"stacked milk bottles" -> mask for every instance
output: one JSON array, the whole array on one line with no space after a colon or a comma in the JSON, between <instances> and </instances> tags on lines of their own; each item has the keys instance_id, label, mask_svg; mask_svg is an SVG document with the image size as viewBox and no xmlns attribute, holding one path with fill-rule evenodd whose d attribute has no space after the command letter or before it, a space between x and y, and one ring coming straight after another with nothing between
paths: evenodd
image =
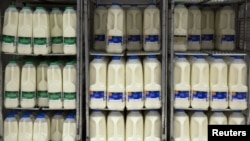
<instances>
[{"instance_id":1,"label":"stacked milk bottles","mask_svg":"<svg viewBox=\"0 0 250 141\"><path fill-rule=\"evenodd\" d=\"M51 121L51 125L50 132L51 140L54 141L61 141L62 139L63 128L64 118L62 113L60 112L56 112L52 118Z\"/></svg>"},{"instance_id":2,"label":"stacked milk bottles","mask_svg":"<svg viewBox=\"0 0 250 141\"><path fill-rule=\"evenodd\" d=\"M48 63L45 61L41 61L37 68L37 90L38 106L43 107L48 107L48 102L49 100L47 90L47 75Z\"/></svg>"},{"instance_id":3,"label":"stacked milk bottles","mask_svg":"<svg viewBox=\"0 0 250 141\"><path fill-rule=\"evenodd\" d=\"M174 10L174 42L174 50L177 51L186 51L187 49L187 44L188 26L188 9L184 6L186 5L181 4L177 4L177 5Z\"/></svg>"},{"instance_id":4,"label":"stacked milk bottles","mask_svg":"<svg viewBox=\"0 0 250 141\"><path fill-rule=\"evenodd\" d=\"M208 125L208 119L206 115L205 116L204 112L200 111L196 111L191 115L190 126L190 137L191 141L208 141L208 133L207 129Z\"/></svg>"},{"instance_id":5,"label":"stacked milk bottles","mask_svg":"<svg viewBox=\"0 0 250 141\"><path fill-rule=\"evenodd\" d=\"M156 51L160 50L161 35L160 20L160 11L156 6L154 3L150 3L147 8L144 9L144 13L143 28L143 47L145 51Z\"/></svg>"},{"instance_id":6,"label":"stacked milk bottles","mask_svg":"<svg viewBox=\"0 0 250 141\"><path fill-rule=\"evenodd\" d=\"M224 109L228 108L228 83L227 85L228 79L228 69L227 65L221 56L213 56L214 60L211 62L210 67L210 89L211 93L210 102L210 107L213 109Z\"/></svg>"},{"instance_id":7,"label":"stacked milk bottles","mask_svg":"<svg viewBox=\"0 0 250 141\"><path fill-rule=\"evenodd\" d=\"M159 112L155 110L151 110L149 111L145 114L144 127L144 141L161 141L161 116Z\"/></svg>"},{"instance_id":8,"label":"stacked milk bottles","mask_svg":"<svg viewBox=\"0 0 250 141\"><path fill-rule=\"evenodd\" d=\"M190 128L189 117L185 112L184 110L177 110L174 115L174 140L177 141L190 141Z\"/></svg>"},{"instance_id":9,"label":"stacked milk bottles","mask_svg":"<svg viewBox=\"0 0 250 141\"><path fill-rule=\"evenodd\" d=\"M245 110L247 107L248 88L247 83L247 65L245 61L243 59L245 58L242 56L236 56L232 57L235 58L231 62L229 66L229 78L228 82L229 88L229 107L234 110Z\"/></svg>"},{"instance_id":10,"label":"stacked milk bottles","mask_svg":"<svg viewBox=\"0 0 250 141\"><path fill-rule=\"evenodd\" d=\"M16 61L10 61L7 65L5 69L5 73L4 88L4 106L7 108L11 108L18 107L19 103L19 98L20 80L20 68Z\"/></svg>"},{"instance_id":11,"label":"stacked milk bottles","mask_svg":"<svg viewBox=\"0 0 250 141\"><path fill-rule=\"evenodd\" d=\"M44 113L40 113L37 117L34 122L33 129L33 141L46 141L50 140L49 135L50 133L49 128L50 130L49 123L47 121Z\"/></svg>"},{"instance_id":12,"label":"stacked milk bottles","mask_svg":"<svg viewBox=\"0 0 250 141\"><path fill-rule=\"evenodd\" d=\"M210 115L209 124L210 125L227 125L228 124L227 117L222 111L216 111Z\"/></svg>"},{"instance_id":13,"label":"stacked milk bottles","mask_svg":"<svg viewBox=\"0 0 250 141\"><path fill-rule=\"evenodd\" d=\"M107 135L106 136L107 131L106 133L107 128L105 114L100 111L93 111L90 116L90 141L106 141L106 137Z\"/></svg>"},{"instance_id":14,"label":"stacked milk bottles","mask_svg":"<svg viewBox=\"0 0 250 141\"><path fill-rule=\"evenodd\" d=\"M108 116L107 121L107 141L125 141L125 122L124 117L122 113L118 111L111 111Z\"/></svg>"},{"instance_id":15,"label":"stacked milk bottles","mask_svg":"<svg viewBox=\"0 0 250 141\"><path fill-rule=\"evenodd\" d=\"M63 128L62 141L74 141L76 140L77 130L76 132L77 128L76 123L75 116L71 114L69 114L65 120L63 124Z\"/></svg>"},{"instance_id":16,"label":"stacked milk bottles","mask_svg":"<svg viewBox=\"0 0 250 141\"><path fill-rule=\"evenodd\" d=\"M160 108L161 106L161 63L157 58L155 55L150 55L143 59L143 66L144 74L143 72L144 78L143 76L144 84L145 103L145 107L148 108Z\"/></svg>"},{"instance_id":17,"label":"stacked milk bottles","mask_svg":"<svg viewBox=\"0 0 250 141\"><path fill-rule=\"evenodd\" d=\"M5 10L4 17L4 19L2 35L2 50L3 52L7 52L11 53L16 52L16 45L18 22L18 11L15 6L11 5Z\"/></svg>"},{"instance_id":18,"label":"stacked milk bottles","mask_svg":"<svg viewBox=\"0 0 250 141\"><path fill-rule=\"evenodd\" d=\"M18 141L33 141L32 136L33 138L33 120L31 119L31 115L27 113L24 113L19 121L18 128Z\"/></svg>"},{"instance_id":19,"label":"stacked milk bottles","mask_svg":"<svg viewBox=\"0 0 250 141\"><path fill-rule=\"evenodd\" d=\"M107 13L108 11L104 4L98 4L97 7L94 12L94 49L97 50L105 50L106 46L106 40L107 24Z\"/></svg>"},{"instance_id":20,"label":"stacked milk bottles","mask_svg":"<svg viewBox=\"0 0 250 141\"><path fill-rule=\"evenodd\" d=\"M175 60L174 67L174 88L175 92L174 107L178 109L179 108L189 108L190 104L190 88L191 90L190 81L190 75L191 67L189 62L186 58L185 56L180 55L179 54Z\"/></svg>"},{"instance_id":21,"label":"stacked milk bottles","mask_svg":"<svg viewBox=\"0 0 250 141\"><path fill-rule=\"evenodd\" d=\"M142 65L140 59L137 57L139 56L130 56L126 63L126 102L126 108L129 109L142 109L144 105L143 85L143 74Z\"/></svg>"},{"instance_id":22,"label":"stacked milk bottles","mask_svg":"<svg viewBox=\"0 0 250 141\"><path fill-rule=\"evenodd\" d=\"M200 50L201 46L201 12L198 7L199 6L193 5L189 7L188 12L188 43L187 50Z\"/></svg>"},{"instance_id":23,"label":"stacked milk bottles","mask_svg":"<svg viewBox=\"0 0 250 141\"><path fill-rule=\"evenodd\" d=\"M143 128L144 130L143 123L144 125L143 121L143 117L142 114L138 111L131 111L127 114L126 123L126 141L143 141Z\"/></svg>"},{"instance_id":24,"label":"stacked milk bottles","mask_svg":"<svg viewBox=\"0 0 250 141\"><path fill-rule=\"evenodd\" d=\"M101 108L105 108L106 106L106 94L107 72L107 61L103 59L105 58L102 56L95 56L93 60L90 63L90 84L89 88L90 92L90 108L95 109Z\"/></svg>"},{"instance_id":25,"label":"stacked milk bottles","mask_svg":"<svg viewBox=\"0 0 250 141\"><path fill-rule=\"evenodd\" d=\"M112 6L108 9L107 20L107 30L106 47L106 51L112 53L120 53L124 51L126 47L125 40L126 42L126 23L125 19L126 19L124 10L122 9L118 3L112 3Z\"/></svg>"},{"instance_id":26,"label":"stacked milk bottles","mask_svg":"<svg viewBox=\"0 0 250 141\"><path fill-rule=\"evenodd\" d=\"M4 138L3 136L4 141L17 141L18 137L18 121L14 114L12 113L10 113L4 121L4 136L3 134Z\"/></svg>"},{"instance_id":27,"label":"stacked milk bottles","mask_svg":"<svg viewBox=\"0 0 250 141\"><path fill-rule=\"evenodd\" d=\"M235 111L231 113L228 118L228 125L245 125L246 123L246 118L241 111Z\"/></svg>"},{"instance_id":28,"label":"stacked milk bottles","mask_svg":"<svg viewBox=\"0 0 250 141\"><path fill-rule=\"evenodd\" d=\"M107 101L107 105L108 109L119 110L123 110L125 107L125 68L125 63L124 59L119 56L114 56L108 66L108 70L107 87L107 94L108 92Z\"/></svg>"},{"instance_id":29,"label":"stacked milk bottles","mask_svg":"<svg viewBox=\"0 0 250 141\"><path fill-rule=\"evenodd\" d=\"M127 50L141 50L142 48L142 13L140 9L135 5L131 5L131 7L127 10L126 15L126 21L127 45Z\"/></svg>"}]
</instances>

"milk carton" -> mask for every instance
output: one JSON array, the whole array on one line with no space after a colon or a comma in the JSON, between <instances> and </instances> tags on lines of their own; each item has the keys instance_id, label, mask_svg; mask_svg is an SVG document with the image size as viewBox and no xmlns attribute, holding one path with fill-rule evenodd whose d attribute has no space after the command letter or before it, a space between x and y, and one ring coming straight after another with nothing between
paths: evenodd
<instances>
[{"instance_id":1,"label":"milk carton","mask_svg":"<svg viewBox=\"0 0 250 141\"><path fill-rule=\"evenodd\" d=\"M147 114L146 112L144 123L144 141L161 141L161 134L162 136L161 129L161 117L158 111L154 110L150 110Z\"/></svg>"},{"instance_id":2,"label":"milk carton","mask_svg":"<svg viewBox=\"0 0 250 141\"><path fill-rule=\"evenodd\" d=\"M143 76L145 100L145 107L153 109L154 108L160 108L161 106L161 96L162 98L161 90L162 86L161 85L161 80L162 76L161 69L161 63L157 58L155 55L150 55L145 58L144 57L143 66L143 72L144 70Z\"/></svg>"},{"instance_id":3,"label":"milk carton","mask_svg":"<svg viewBox=\"0 0 250 141\"><path fill-rule=\"evenodd\" d=\"M205 6L201 11L201 49L204 50L210 50L214 49L214 44L215 38L214 38L215 33L214 28L214 18L215 20L214 12L209 6Z\"/></svg>"},{"instance_id":4,"label":"milk carton","mask_svg":"<svg viewBox=\"0 0 250 141\"><path fill-rule=\"evenodd\" d=\"M209 123L211 125L227 125L228 122L227 119L226 115L221 111L216 111L210 116Z\"/></svg>"},{"instance_id":5,"label":"milk carton","mask_svg":"<svg viewBox=\"0 0 250 141\"><path fill-rule=\"evenodd\" d=\"M108 95L107 96L107 105L108 109L117 110L123 110L125 107L125 68L125 61L119 56L114 56L111 61L108 65L108 69L107 86L107 91Z\"/></svg>"},{"instance_id":6,"label":"milk carton","mask_svg":"<svg viewBox=\"0 0 250 141\"><path fill-rule=\"evenodd\" d=\"M142 48L142 13L140 9L135 5L134 4L127 10L126 15L126 21L127 45L127 50L141 50Z\"/></svg>"},{"instance_id":7,"label":"milk carton","mask_svg":"<svg viewBox=\"0 0 250 141\"><path fill-rule=\"evenodd\" d=\"M196 111L191 115L190 126L190 137L191 141L208 141L208 119L206 115L205 116L204 112L200 111Z\"/></svg>"},{"instance_id":8,"label":"milk carton","mask_svg":"<svg viewBox=\"0 0 250 141\"><path fill-rule=\"evenodd\" d=\"M125 141L125 124L124 117L122 113L118 111L112 111L108 114L107 121L107 141Z\"/></svg>"},{"instance_id":9,"label":"milk carton","mask_svg":"<svg viewBox=\"0 0 250 141\"><path fill-rule=\"evenodd\" d=\"M195 5L193 5L189 7L188 12L188 16L189 14L188 19L188 45L187 50L200 50L201 46L201 12L197 6Z\"/></svg>"},{"instance_id":10,"label":"milk carton","mask_svg":"<svg viewBox=\"0 0 250 141\"><path fill-rule=\"evenodd\" d=\"M76 12L73 7L66 7L65 11L63 13L63 43L63 48L64 54L76 54L77 48L76 50L77 42L77 37L76 39L77 33L77 25Z\"/></svg>"},{"instance_id":11,"label":"milk carton","mask_svg":"<svg viewBox=\"0 0 250 141\"><path fill-rule=\"evenodd\" d=\"M49 99L47 89L47 75L48 63L45 61L41 61L37 68L37 73L36 78L37 76L37 84L36 82L37 88L37 92L38 102L38 106L43 107L48 107L48 103Z\"/></svg>"},{"instance_id":12,"label":"milk carton","mask_svg":"<svg viewBox=\"0 0 250 141\"><path fill-rule=\"evenodd\" d=\"M28 61L27 60L22 68L21 79L21 103L20 101L21 107L26 108L33 108L36 104L36 68L33 63L34 62Z\"/></svg>"},{"instance_id":13,"label":"milk carton","mask_svg":"<svg viewBox=\"0 0 250 141\"><path fill-rule=\"evenodd\" d=\"M51 43L52 53L63 53L63 15L62 10L61 12L59 8L52 8L52 10L49 15L50 27Z\"/></svg>"},{"instance_id":14,"label":"milk carton","mask_svg":"<svg viewBox=\"0 0 250 141\"><path fill-rule=\"evenodd\" d=\"M143 141L143 128L144 130L143 126L144 122L143 124L143 118L142 114L138 111L132 111L127 114L126 123L126 141Z\"/></svg>"},{"instance_id":15,"label":"milk carton","mask_svg":"<svg viewBox=\"0 0 250 141\"><path fill-rule=\"evenodd\" d=\"M18 137L18 122L14 114L12 112L11 115L10 113L4 121L4 133L3 137L4 141L17 141Z\"/></svg>"},{"instance_id":16,"label":"milk carton","mask_svg":"<svg viewBox=\"0 0 250 141\"><path fill-rule=\"evenodd\" d=\"M72 114L68 115L63 124L63 128L62 141L74 141L76 140L77 130L76 132L77 126L76 128L76 123L74 115L70 115Z\"/></svg>"},{"instance_id":17,"label":"milk carton","mask_svg":"<svg viewBox=\"0 0 250 141\"><path fill-rule=\"evenodd\" d=\"M106 106L106 98L107 84L107 61L103 59L105 58L102 56L94 56L94 58L90 63L90 71L89 69L90 75L90 84L89 88L90 92L90 108L95 109L101 108L105 108Z\"/></svg>"},{"instance_id":18,"label":"milk carton","mask_svg":"<svg viewBox=\"0 0 250 141\"><path fill-rule=\"evenodd\" d=\"M189 117L185 112L184 110L177 110L174 115L174 140L177 141L190 141L190 128Z\"/></svg>"},{"instance_id":19,"label":"milk carton","mask_svg":"<svg viewBox=\"0 0 250 141\"><path fill-rule=\"evenodd\" d=\"M174 9L174 50L177 51L186 51L187 49L187 44L188 26L188 9L184 6L186 5L181 4L177 4Z\"/></svg>"},{"instance_id":20,"label":"milk carton","mask_svg":"<svg viewBox=\"0 0 250 141\"><path fill-rule=\"evenodd\" d=\"M19 103L19 98L20 80L20 69L16 61L10 61L7 65L5 69L4 92L4 106L7 108L11 108L18 107Z\"/></svg>"},{"instance_id":21,"label":"milk carton","mask_svg":"<svg viewBox=\"0 0 250 141\"><path fill-rule=\"evenodd\" d=\"M33 133L33 141L46 141L50 140L49 137L49 130L48 132L49 126L45 118L45 115L43 114L39 114L34 122Z\"/></svg>"},{"instance_id":22,"label":"milk carton","mask_svg":"<svg viewBox=\"0 0 250 141\"><path fill-rule=\"evenodd\" d=\"M33 51L32 47L33 43L32 40L33 42L33 12L30 7L28 7L24 6L20 12L19 15L18 27L18 31L17 35L18 37L17 52L21 54L31 54Z\"/></svg>"},{"instance_id":23,"label":"milk carton","mask_svg":"<svg viewBox=\"0 0 250 141\"><path fill-rule=\"evenodd\" d=\"M156 51L160 50L161 35L160 20L160 11L156 6L154 3L150 3L147 8L144 9L143 27L143 47L144 51Z\"/></svg>"},{"instance_id":24,"label":"milk carton","mask_svg":"<svg viewBox=\"0 0 250 141\"><path fill-rule=\"evenodd\" d=\"M33 14L33 30L34 54L46 54L50 53L51 49L50 32L49 14L47 12L43 7L37 7Z\"/></svg>"},{"instance_id":25,"label":"milk carton","mask_svg":"<svg viewBox=\"0 0 250 141\"><path fill-rule=\"evenodd\" d=\"M22 118L19 120L18 131L18 141L33 141L33 123L32 119L31 119L29 114L24 114L23 116L22 114Z\"/></svg>"},{"instance_id":26,"label":"milk carton","mask_svg":"<svg viewBox=\"0 0 250 141\"><path fill-rule=\"evenodd\" d=\"M104 114L100 111L93 111L90 116L90 141L106 141L107 131L106 131L107 129L106 118Z\"/></svg>"},{"instance_id":27,"label":"milk carton","mask_svg":"<svg viewBox=\"0 0 250 141\"><path fill-rule=\"evenodd\" d=\"M241 111L235 111L231 113L228 118L228 125L245 125L246 123L246 118Z\"/></svg>"},{"instance_id":28,"label":"milk carton","mask_svg":"<svg viewBox=\"0 0 250 141\"><path fill-rule=\"evenodd\" d=\"M62 139L63 128L64 118L62 113L60 112L56 112L54 116L52 117L51 122L51 126L50 130L51 140L54 141L61 141Z\"/></svg>"},{"instance_id":29,"label":"milk carton","mask_svg":"<svg viewBox=\"0 0 250 141\"><path fill-rule=\"evenodd\" d=\"M108 9L107 20L107 32L106 37L107 35L106 42L106 51L112 53L120 53L124 51L126 47L125 40L126 42L126 36L125 38L126 32L126 23L125 19L126 19L124 10L122 9L118 3L112 3L112 6Z\"/></svg>"},{"instance_id":30,"label":"milk carton","mask_svg":"<svg viewBox=\"0 0 250 141\"><path fill-rule=\"evenodd\" d=\"M179 55L176 59L174 63L174 89L175 93L174 98L174 107L178 109L187 108L189 108L190 104L190 92L191 88L190 83L190 77L191 67L189 62L186 58L185 56Z\"/></svg>"},{"instance_id":31,"label":"milk carton","mask_svg":"<svg viewBox=\"0 0 250 141\"><path fill-rule=\"evenodd\" d=\"M143 75L142 64L138 56L129 56L129 58L126 63L126 94L126 108L129 109L142 109L144 105L143 85Z\"/></svg>"},{"instance_id":32,"label":"milk carton","mask_svg":"<svg viewBox=\"0 0 250 141\"><path fill-rule=\"evenodd\" d=\"M95 7L94 16L94 49L97 50L105 50L106 48L106 41L107 25L107 15L108 11L104 4L98 4L96 8Z\"/></svg>"},{"instance_id":33,"label":"milk carton","mask_svg":"<svg viewBox=\"0 0 250 141\"><path fill-rule=\"evenodd\" d=\"M17 33L18 21L18 17L19 13L17 9L14 5L11 5L5 10L4 15L4 19L2 35L2 51L5 52L12 53L16 52Z\"/></svg>"},{"instance_id":34,"label":"milk carton","mask_svg":"<svg viewBox=\"0 0 250 141\"><path fill-rule=\"evenodd\" d=\"M248 71L246 62L243 59L245 58L242 56L235 56L232 58L235 58L231 62L229 66L229 74L228 78L229 92L229 106L231 109L238 110L245 110L247 107L248 94L247 77L248 79L247 73Z\"/></svg>"}]
</instances>

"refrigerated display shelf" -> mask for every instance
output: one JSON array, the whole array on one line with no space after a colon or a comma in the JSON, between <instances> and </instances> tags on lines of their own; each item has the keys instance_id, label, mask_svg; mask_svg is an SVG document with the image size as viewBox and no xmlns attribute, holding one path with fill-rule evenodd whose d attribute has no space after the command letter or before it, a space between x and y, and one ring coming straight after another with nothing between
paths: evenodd
<instances>
[{"instance_id":1,"label":"refrigerated display shelf","mask_svg":"<svg viewBox=\"0 0 250 141\"><path fill-rule=\"evenodd\" d=\"M162 51L157 51L153 52L149 51L151 52L147 51L149 52L143 51L127 51L126 54L128 56L136 55L139 56L155 55L161 55L162 53Z\"/></svg>"},{"instance_id":2,"label":"refrigerated display shelf","mask_svg":"<svg viewBox=\"0 0 250 141\"><path fill-rule=\"evenodd\" d=\"M39 107L29 108L18 107L14 108L4 108L6 109L19 110L40 110L49 111L47 110L51 111L62 110L68 111L66 110L77 110L75 109L67 109L61 108L55 109L51 109L47 107Z\"/></svg>"},{"instance_id":3,"label":"refrigerated display shelf","mask_svg":"<svg viewBox=\"0 0 250 141\"><path fill-rule=\"evenodd\" d=\"M88 52L90 53L88 54L92 55L96 55L109 56L125 56L125 51L124 51L121 53L108 53L104 51L96 51L92 50Z\"/></svg>"},{"instance_id":4,"label":"refrigerated display shelf","mask_svg":"<svg viewBox=\"0 0 250 141\"><path fill-rule=\"evenodd\" d=\"M12 53L7 53L1 52L5 55L10 55L23 56L76 56L76 54L26 54Z\"/></svg>"},{"instance_id":5,"label":"refrigerated display shelf","mask_svg":"<svg viewBox=\"0 0 250 141\"><path fill-rule=\"evenodd\" d=\"M90 110L97 110L110 111L131 111L136 110L140 111L149 110L159 110L162 108L149 108L135 109L127 109L125 108L121 110L112 109L104 108L96 108L94 109L90 108Z\"/></svg>"},{"instance_id":6,"label":"refrigerated display shelf","mask_svg":"<svg viewBox=\"0 0 250 141\"><path fill-rule=\"evenodd\" d=\"M200 51L187 51L185 52L174 52L175 55L201 55L208 56L208 53Z\"/></svg>"},{"instance_id":7,"label":"refrigerated display shelf","mask_svg":"<svg viewBox=\"0 0 250 141\"><path fill-rule=\"evenodd\" d=\"M219 51L213 50L211 51L204 51L206 52L210 55L217 56L215 55L224 56L244 56L248 54L244 51L242 50L227 51Z\"/></svg>"}]
</instances>

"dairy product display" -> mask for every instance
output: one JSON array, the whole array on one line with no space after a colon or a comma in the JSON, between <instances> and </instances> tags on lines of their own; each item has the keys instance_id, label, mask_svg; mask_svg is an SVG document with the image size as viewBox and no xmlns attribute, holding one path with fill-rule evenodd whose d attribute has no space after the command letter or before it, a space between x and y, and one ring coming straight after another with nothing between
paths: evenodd
<instances>
[{"instance_id":1,"label":"dairy product display","mask_svg":"<svg viewBox=\"0 0 250 141\"><path fill-rule=\"evenodd\" d=\"M76 121L74 115L69 114L65 120L63 124L63 130L62 137L62 141L75 141L76 139L77 132L77 128Z\"/></svg>"},{"instance_id":2,"label":"dairy product display","mask_svg":"<svg viewBox=\"0 0 250 141\"><path fill-rule=\"evenodd\" d=\"M98 111L93 111L90 115L90 141L106 141L107 135L106 136L107 130L106 116L102 113L104 112Z\"/></svg>"},{"instance_id":3,"label":"dairy product display","mask_svg":"<svg viewBox=\"0 0 250 141\"><path fill-rule=\"evenodd\" d=\"M12 113L10 113L4 121L4 133L3 137L4 141L17 141L18 137L18 119L16 119L15 115Z\"/></svg>"},{"instance_id":4,"label":"dairy product display","mask_svg":"<svg viewBox=\"0 0 250 141\"><path fill-rule=\"evenodd\" d=\"M227 116L221 111L216 111L210 116L209 120L209 124L212 125L227 125L228 123Z\"/></svg>"},{"instance_id":5,"label":"dairy product display","mask_svg":"<svg viewBox=\"0 0 250 141\"><path fill-rule=\"evenodd\" d=\"M208 120L207 116L203 113L205 112L200 111L196 111L191 115L190 124L190 137L191 141L207 141L208 139L208 131L207 133Z\"/></svg>"},{"instance_id":6,"label":"dairy product display","mask_svg":"<svg viewBox=\"0 0 250 141\"><path fill-rule=\"evenodd\" d=\"M108 114L107 121L107 141L125 141L125 121L122 113L118 111L112 111Z\"/></svg>"},{"instance_id":7,"label":"dairy product display","mask_svg":"<svg viewBox=\"0 0 250 141\"><path fill-rule=\"evenodd\" d=\"M207 4L205 7L201 9L201 49L204 50L210 50L214 49L215 33L214 21L215 18L213 9L211 9Z\"/></svg>"},{"instance_id":8,"label":"dairy product display","mask_svg":"<svg viewBox=\"0 0 250 141\"><path fill-rule=\"evenodd\" d=\"M33 141L33 122L31 118L30 119L30 114L24 113L26 114L23 114L21 119L19 120L18 129L18 141Z\"/></svg>"},{"instance_id":9,"label":"dairy product display","mask_svg":"<svg viewBox=\"0 0 250 141\"><path fill-rule=\"evenodd\" d=\"M50 129L49 124L46 120L45 115L46 114L39 114L34 122L33 133L33 141L47 141L51 138L49 138L50 131L47 129Z\"/></svg>"},{"instance_id":10,"label":"dairy product display","mask_svg":"<svg viewBox=\"0 0 250 141\"><path fill-rule=\"evenodd\" d=\"M143 128L144 130L143 125L144 125L143 122L143 117L141 113L139 112L141 111L132 111L127 114L126 123L126 141L143 141Z\"/></svg>"},{"instance_id":11,"label":"dairy product display","mask_svg":"<svg viewBox=\"0 0 250 141\"><path fill-rule=\"evenodd\" d=\"M38 106L43 107L48 107L49 97L48 98L47 83L47 75L48 63L45 61L41 61L37 67L37 76L36 74L37 80L36 78L37 82L36 84L37 86L37 96L38 100L37 102Z\"/></svg>"},{"instance_id":12,"label":"dairy product display","mask_svg":"<svg viewBox=\"0 0 250 141\"><path fill-rule=\"evenodd\" d=\"M184 110L177 110L174 115L174 140L177 141L190 141L190 124L189 117L185 112Z\"/></svg>"},{"instance_id":13,"label":"dairy product display","mask_svg":"<svg viewBox=\"0 0 250 141\"><path fill-rule=\"evenodd\" d=\"M245 125L246 123L246 118L241 111L233 111L228 117L228 125Z\"/></svg>"},{"instance_id":14,"label":"dairy product display","mask_svg":"<svg viewBox=\"0 0 250 141\"><path fill-rule=\"evenodd\" d=\"M147 111L149 112L145 114L144 125L144 141L161 141L161 117L159 112L155 110L149 110L151 111Z\"/></svg>"},{"instance_id":15,"label":"dairy product display","mask_svg":"<svg viewBox=\"0 0 250 141\"><path fill-rule=\"evenodd\" d=\"M62 113L60 112L56 112L52 118L51 121L51 125L50 132L51 140L54 141L61 141L62 139L63 128L64 118Z\"/></svg>"}]
</instances>

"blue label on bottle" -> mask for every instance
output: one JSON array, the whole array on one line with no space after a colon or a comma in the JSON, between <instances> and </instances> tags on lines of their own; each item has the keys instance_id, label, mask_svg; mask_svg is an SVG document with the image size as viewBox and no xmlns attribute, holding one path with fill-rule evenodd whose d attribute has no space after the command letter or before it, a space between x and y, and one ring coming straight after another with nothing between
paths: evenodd
<instances>
[{"instance_id":1,"label":"blue label on bottle","mask_svg":"<svg viewBox=\"0 0 250 141\"><path fill-rule=\"evenodd\" d=\"M116 93L114 92L110 93L109 93L108 97L108 101L112 101L121 102L123 101L123 93L119 92Z\"/></svg>"},{"instance_id":2,"label":"blue label on bottle","mask_svg":"<svg viewBox=\"0 0 250 141\"><path fill-rule=\"evenodd\" d=\"M160 91L146 91L145 93L146 99L152 99L159 100L160 98L160 94L161 96Z\"/></svg>"},{"instance_id":3,"label":"blue label on bottle","mask_svg":"<svg viewBox=\"0 0 250 141\"><path fill-rule=\"evenodd\" d=\"M188 91L175 91L175 99L179 99L186 100L184 99L189 100L190 92Z\"/></svg>"},{"instance_id":4,"label":"blue label on bottle","mask_svg":"<svg viewBox=\"0 0 250 141\"><path fill-rule=\"evenodd\" d=\"M141 40L141 36L139 35L128 35L127 40L128 38L128 43L133 42L139 42L140 44Z\"/></svg>"},{"instance_id":5,"label":"blue label on bottle","mask_svg":"<svg viewBox=\"0 0 250 141\"><path fill-rule=\"evenodd\" d=\"M221 38L221 42L234 42L235 40L235 35L222 35Z\"/></svg>"},{"instance_id":6,"label":"blue label on bottle","mask_svg":"<svg viewBox=\"0 0 250 141\"><path fill-rule=\"evenodd\" d=\"M145 35L145 43L159 43L159 35Z\"/></svg>"},{"instance_id":7,"label":"blue label on bottle","mask_svg":"<svg viewBox=\"0 0 250 141\"><path fill-rule=\"evenodd\" d=\"M205 34L203 35L202 36L202 41L213 41L214 39L214 35L212 34Z\"/></svg>"},{"instance_id":8,"label":"blue label on bottle","mask_svg":"<svg viewBox=\"0 0 250 141\"><path fill-rule=\"evenodd\" d=\"M93 100L105 100L106 95L104 91L91 91L90 94L90 99Z\"/></svg>"},{"instance_id":9,"label":"blue label on bottle","mask_svg":"<svg viewBox=\"0 0 250 141\"><path fill-rule=\"evenodd\" d=\"M191 42L200 42L201 40L201 36L199 35L189 35L188 37L188 41Z\"/></svg>"},{"instance_id":10,"label":"blue label on bottle","mask_svg":"<svg viewBox=\"0 0 250 141\"><path fill-rule=\"evenodd\" d=\"M228 93L226 92L212 92L212 100L215 101L227 101L227 97Z\"/></svg>"},{"instance_id":11,"label":"blue label on bottle","mask_svg":"<svg viewBox=\"0 0 250 141\"><path fill-rule=\"evenodd\" d=\"M128 92L127 96L128 94L128 101L142 101L143 99L142 100L143 94L142 92Z\"/></svg>"},{"instance_id":12,"label":"blue label on bottle","mask_svg":"<svg viewBox=\"0 0 250 141\"><path fill-rule=\"evenodd\" d=\"M235 101L247 101L247 92L232 92L231 95L232 95L232 99L230 100Z\"/></svg>"},{"instance_id":13,"label":"blue label on bottle","mask_svg":"<svg viewBox=\"0 0 250 141\"><path fill-rule=\"evenodd\" d=\"M208 99L208 92L202 91L193 91L192 94L192 99L195 100L207 101Z\"/></svg>"},{"instance_id":14,"label":"blue label on bottle","mask_svg":"<svg viewBox=\"0 0 250 141\"><path fill-rule=\"evenodd\" d=\"M105 35L95 35L95 36L94 40L97 41L105 41Z\"/></svg>"},{"instance_id":15,"label":"blue label on bottle","mask_svg":"<svg viewBox=\"0 0 250 141\"><path fill-rule=\"evenodd\" d=\"M117 45L122 45L123 43L123 37L121 36L108 36L108 44Z\"/></svg>"}]
</instances>

